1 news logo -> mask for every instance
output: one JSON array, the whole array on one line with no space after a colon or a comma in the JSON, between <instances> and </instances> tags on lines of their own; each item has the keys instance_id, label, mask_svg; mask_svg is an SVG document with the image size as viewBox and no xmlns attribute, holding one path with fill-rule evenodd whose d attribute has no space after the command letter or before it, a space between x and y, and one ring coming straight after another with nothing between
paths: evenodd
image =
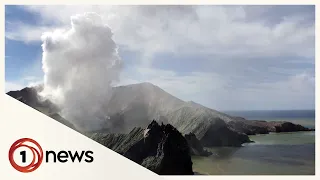
<instances>
[{"instance_id":1,"label":"1 news logo","mask_svg":"<svg viewBox=\"0 0 320 180\"><path fill-rule=\"evenodd\" d=\"M28 138L23 138L14 142L11 146L9 150L9 161L13 168L20 172L24 173L28 173L34 171L39 168L43 161L44 156L45 158L45 163L57 163L57 161L61 163L65 163L71 160L71 162L84 162L89 163L93 162L94 158L92 157L93 153L92 151L81 151L81 153L63 150L56 153L55 151L49 150L44 152L42 148L39 143L32 139ZM81 160L84 158L84 161Z\"/></svg>"},{"instance_id":2,"label":"1 news logo","mask_svg":"<svg viewBox=\"0 0 320 180\"><path fill-rule=\"evenodd\" d=\"M43 158L43 151L41 146L35 140L28 138L23 138L14 142L10 148L9 153L9 160L12 166L18 171L25 173L31 172L35 170L41 165ZM33 155L32 160L27 166L19 165L17 162L17 158L14 158L15 153L18 149L22 149L23 147L29 149L29 151L31 151ZM21 160L22 164L26 163L26 149L25 149L18 151L21 156Z\"/></svg>"}]
</instances>

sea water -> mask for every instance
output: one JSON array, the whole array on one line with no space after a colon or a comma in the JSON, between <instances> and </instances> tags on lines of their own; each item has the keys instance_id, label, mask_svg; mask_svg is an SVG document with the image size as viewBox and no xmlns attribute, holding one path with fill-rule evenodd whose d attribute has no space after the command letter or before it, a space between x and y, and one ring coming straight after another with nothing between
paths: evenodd
<instances>
[{"instance_id":1,"label":"sea water","mask_svg":"<svg viewBox=\"0 0 320 180\"><path fill-rule=\"evenodd\" d=\"M213 155L208 157L200 157L196 156L192 157L194 171L198 174L217 175L315 175L315 132L295 132L293 133L272 133L265 135L261 135L249 136L255 143L246 144L242 147L230 147L208 148L209 151L213 152ZM313 112L305 113L303 117L300 113L291 111L290 115L284 116L285 112L277 112L279 117L272 115L262 117L255 117L251 114L252 119L257 119L271 121L277 120L282 121L288 121L301 124L310 127L315 127L315 120L311 117ZM248 117L242 115L242 117L249 119ZM296 115L293 117L292 112Z\"/></svg>"}]
</instances>

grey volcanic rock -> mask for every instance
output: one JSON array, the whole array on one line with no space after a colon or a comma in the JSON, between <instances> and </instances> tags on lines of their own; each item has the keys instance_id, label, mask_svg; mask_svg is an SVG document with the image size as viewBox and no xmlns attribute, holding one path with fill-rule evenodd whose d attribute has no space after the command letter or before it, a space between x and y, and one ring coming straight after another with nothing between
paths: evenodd
<instances>
[{"instance_id":1,"label":"grey volcanic rock","mask_svg":"<svg viewBox=\"0 0 320 180\"><path fill-rule=\"evenodd\" d=\"M310 129L302 126L298 124L294 124L290 122L283 122L274 126L275 128L275 132L288 132L305 131L314 131L314 129ZM273 123L275 122L270 122Z\"/></svg>"},{"instance_id":2,"label":"grey volcanic rock","mask_svg":"<svg viewBox=\"0 0 320 180\"><path fill-rule=\"evenodd\" d=\"M144 127L150 124L150 119L154 119L158 122L166 124L170 124L183 134L193 133L203 146L240 146L244 143L251 142L247 135L264 134L271 132L286 132L310 130L299 125L285 122L272 122L247 120L240 117L233 117L228 115L193 102L185 102L171 95L160 88L150 83L140 83L131 85L115 87L112 90L112 95L110 100L102 107L109 116L105 124L101 124L101 129L94 131L98 132L119 133L129 133L135 127ZM44 113L58 118L61 122L70 126L69 122L59 117L59 110L48 100L45 101L38 97L35 89L31 88L26 88L19 91L12 91L7 94L30 106Z\"/></svg>"},{"instance_id":3,"label":"grey volcanic rock","mask_svg":"<svg viewBox=\"0 0 320 180\"><path fill-rule=\"evenodd\" d=\"M55 113L51 113L49 114L45 114L57 121L61 123L74 130L78 131L74 125L67 120L61 116L59 115L61 114Z\"/></svg>"},{"instance_id":4,"label":"grey volcanic rock","mask_svg":"<svg viewBox=\"0 0 320 180\"><path fill-rule=\"evenodd\" d=\"M185 122L188 123L192 120L194 116L204 116L209 117L213 120L218 118L223 120L227 122L233 120L232 117L222 113L205 107L201 105L197 104L193 102L186 102L179 99L166 92L157 86L150 83L141 83L139 84L135 84L124 86L114 87L112 97L109 103L105 107L106 110L110 115L121 112L124 116L123 116L125 124L124 131L130 131L133 127L139 126L139 127L148 125L150 123L150 119L154 119L160 122L173 124L177 128L183 133L187 133L192 132L193 129L189 129L182 127ZM176 113L182 113L181 115L189 114L192 113L192 118L185 119L183 123L179 122L180 120L179 116L175 116ZM189 113L189 109L193 111ZM185 108L187 112L183 111Z\"/></svg>"},{"instance_id":5,"label":"grey volcanic rock","mask_svg":"<svg viewBox=\"0 0 320 180\"><path fill-rule=\"evenodd\" d=\"M253 120L244 120L246 119L239 120L228 122L228 126L236 131L247 134L248 135L263 134L267 134L270 132L287 132L308 131L314 131L314 129L310 129L302 126L298 124L294 124L290 122L280 121L273 121Z\"/></svg>"},{"instance_id":6,"label":"grey volcanic rock","mask_svg":"<svg viewBox=\"0 0 320 180\"><path fill-rule=\"evenodd\" d=\"M182 134L169 124L165 125L159 125L156 121L152 121L146 129L138 128L134 128L129 134L118 134L98 133L88 134L87 136L101 144L113 150L139 164L160 175L190 175L194 174L192 170L192 164L191 157L189 153L189 147L186 139L182 135Z\"/></svg>"},{"instance_id":7,"label":"grey volcanic rock","mask_svg":"<svg viewBox=\"0 0 320 180\"><path fill-rule=\"evenodd\" d=\"M255 124L255 122L252 122L248 120L240 120L236 121L231 121L227 123L229 128L233 129L239 132L249 135L264 134L268 134L269 132L268 128L264 126L258 125L260 124Z\"/></svg>"},{"instance_id":8,"label":"grey volcanic rock","mask_svg":"<svg viewBox=\"0 0 320 180\"><path fill-rule=\"evenodd\" d=\"M202 138L200 140L203 145L207 147L220 146L232 146L239 147L244 143L248 143L252 142L246 134L237 132L232 130L226 126L220 126L218 127L214 126L210 126L210 127L206 132Z\"/></svg>"},{"instance_id":9,"label":"grey volcanic rock","mask_svg":"<svg viewBox=\"0 0 320 180\"><path fill-rule=\"evenodd\" d=\"M163 90L158 87L153 85L150 83L142 83L140 84L134 84L125 86L113 87L112 97L109 102L105 106L106 112L111 116L117 113L121 113L123 116L123 121L122 132L129 132L132 128L137 127L144 127L149 124L151 119L154 119L159 122L168 123L168 119L164 116L178 107L182 106L185 102L167 93Z\"/></svg>"},{"instance_id":10,"label":"grey volcanic rock","mask_svg":"<svg viewBox=\"0 0 320 180\"><path fill-rule=\"evenodd\" d=\"M181 132L185 134L194 133L204 146L208 147L215 146L241 146L241 144L251 142L247 135L229 128L226 123L226 122L232 121L232 118L228 116L221 113L216 113L216 111L207 108L192 104L187 104L187 106L181 108L173 112L168 115L169 122L174 126Z\"/></svg>"},{"instance_id":11,"label":"grey volcanic rock","mask_svg":"<svg viewBox=\"0 0 320 180\"><path fill-rule=\"evenodd\" d=\"M77 130L74 125L59 115L59 108L53 104L53 103L48 100L43 99L38 95L37 90L36 88L31 88L27 87L18 91L11 91L6 94L8 95L33 108L43 113L61 123L75 130Z\"/></svg>"},{"instance_id":12,"label":"grey volcanic rock","mask_svg":"<svg viewBox=\"0 0 320 180\"><path fill-rule=\"evenodd\" d=\"M185 137L188 143L190 150L190 155L203 156L208 156L212 155L212 153L208 151L205 150L200 141L196 138L195 134L191 133L187 134L186 133Z\"/></svg>"},{"instance_id":13,"label":"grey volcanic rock","mask_svg":"<svg viewBox=\"0 0 320 180\"><path fill-rule=\"evenodd\" d=\"M107 106L106 104L106 109L109 114L113 114L119 112L123 113L123 120L124 124L123 129L123 133L137 126L145 126L150 123L149 119L154 119L160 122L172 124L176 128L183 134L193 133L201 141L208 145L213 146L227 145L232 146L238 146L243 143L251 141L243 133L239 133L231 129L228 129L226 122L233 121L233 117L229 116L225 114L193 102L185 102L171 95L160 88L150 83L142 83L140 84L136 84L125 86L115 87L113 93L111 100ZM208 132L215 134L215 138L211 138L211 136ZM227 134L220 134L214 130L225 133ZM228 139L229 137L233 137L235 139ZM228 138L224 138L223 136L228 137Z\"/></svg>"},{"instance_id":14,"label":"grey volcanic rock","mask_svg":"<svg viewBox=\"0 0 320 180\"><path fill-rule=\"evenodd\" d=\"M54 104L47 100L43 100L39 97L36 89L34 88L27 87L17 91L11 91L6 94L16 99L25 104L34 108L42 108L48 111L49 110L50 112L55 111L57 111L57 107Z\"/></svg>"},{"instance_id":15,"label":"grey volcanic rock","mask_svg":"<svg viewBox=\"0 0 320 180\"><path fill-rule=\"evenodd\" d=\"M106 112L109 114L110 118L105 126L101 126L101 130L113 133L119 132L126 133L135 127L145 127L150 123L150 119L154 119L165 124L170 123L175 127L183 134L194 133L201 142L203 137L211 137L207 132L209 128L211 133L215 134L214 142L205 142L205 144L218 146L222 144L233 145L237 146L247 141L238 141L242 138L235 138L235 140L228 140L224 143L220 142L223 136L229 137L230 136L235 137L239 133L226 129L226 122L231 121L232 117L227 115L192 102L185 102L171 95L160 88L150 83L143 83L124 86L114 87L112 97L108 104L105 105ZM47 100L44 104L37 94L37 91L33 88L26 88L20 91L10 92L7 94L36 109L49 115L53 113L57 113L57 108ZM214 130L222 131L221 127L224 127L224 133L229 133L233 135L215 133ZM205 141L210 141L212 138L205 138ZM69 124L66 120L65 124Z\"/></svg>"}]
</instances>

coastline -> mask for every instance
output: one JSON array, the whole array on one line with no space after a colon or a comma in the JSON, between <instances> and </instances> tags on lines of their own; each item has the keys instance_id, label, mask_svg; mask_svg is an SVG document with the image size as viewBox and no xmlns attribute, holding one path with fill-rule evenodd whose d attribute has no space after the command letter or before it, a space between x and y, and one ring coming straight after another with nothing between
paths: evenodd
<instances>
[{"instance_id":1,"label":"coastline","mask_svg":"<svg viewBox=\"0 0 320 180\"><path fill-rule=\"evenodd\" d=\"M315 175L315 131L311 132L290 132L276 133L252 135L254 140L261 139L253 143L244 144L242 147L223 147L205 148L209 150L215 154L209 157L192 156L193 170L201 175Z\"/></svg>"}]
</instances>

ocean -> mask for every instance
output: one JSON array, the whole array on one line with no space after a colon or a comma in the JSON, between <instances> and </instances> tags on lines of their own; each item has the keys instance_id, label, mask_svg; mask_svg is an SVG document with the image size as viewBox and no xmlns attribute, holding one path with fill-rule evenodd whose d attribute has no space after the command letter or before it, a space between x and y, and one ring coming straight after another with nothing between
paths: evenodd
<instances>
[{"instance_id":1,"label":"ocean","mask_svg":"<svg viewBox=\"0 0 320 180\"><path fill-rule=\"evenodd\" d=\"M194 171L198 174L209 175L315 175L315 132L295 132L293 133L272 133L265 135L260 135L250 136L251 141L252 139L255 143L244 144L243 147L230 147L208 148L207 150L213 152L213 155L209 157L200 157L196 156L192 157ZM227 114L244 117L249 120L284 121L288 121L310 127L315 127L315 110L302 110L300 111L240 111L226 112Z\"/></svg>"},{"instance_id":2,"label":"ocean","mask_svg":"<svg viewBox=\"0 0 320 180\"><path fill-rule=\"evenodd\" d=\"M315 126L315 110L255 110L253 111L227 111L223 112L225 113L232 116L237 116L245 118L249 120L256 120L277 121L288 121L312 128L316 127Z\"/></svg>"}]
</instances>

